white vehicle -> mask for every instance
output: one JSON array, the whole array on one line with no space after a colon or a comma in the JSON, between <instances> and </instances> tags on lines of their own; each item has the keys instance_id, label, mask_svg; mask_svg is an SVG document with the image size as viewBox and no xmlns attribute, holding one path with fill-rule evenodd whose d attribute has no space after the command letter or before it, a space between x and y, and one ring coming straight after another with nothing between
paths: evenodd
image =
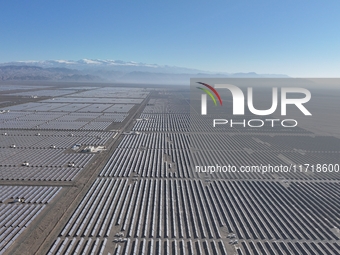
<instances>
[{"instance_id":1,"label":"white vehicle","mask_svg":"<svg viewBox=\"0 0 340 255\"><path fill-rule=\"evenodd\" d=\"M14 199L13 202L14 203L24 203L25 201L25 200L22 196L22 198L17 197L19 198Z\"/></svg>"},{"instance_id":2,"label":"white vehicle","mask_svg":"<svg viewBox=\"0 0 340 255\"><path fill-rule=\"evenodd\" d=\"M234 239L236 240L232 240L228 243L230 244L234 244L232 245L237 244L238 244L238 239Z\"/></svg>"},{"instance_id":3,"label":"white vehicle","mask_svg":"<svg viewBox=\"0 0 340 255\"><path fill-rule=\"evenodd\" d=\"M231 234L228 234L227 238L235 238L236 236L237 235L233 233L229 233Z\"/></svg>"}]
</instances>

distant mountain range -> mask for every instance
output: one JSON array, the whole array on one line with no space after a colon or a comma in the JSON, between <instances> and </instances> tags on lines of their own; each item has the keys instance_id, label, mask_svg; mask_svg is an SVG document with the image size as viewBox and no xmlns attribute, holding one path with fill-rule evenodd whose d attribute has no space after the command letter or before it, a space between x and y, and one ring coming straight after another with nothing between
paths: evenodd
<instances>
[{"instance_id":1,"label":"distant mountain range","mask_svg":"<svg viewBox=\"0 0 340 255\"><path fill-rule=\"evenodd\" d=\"M269 74L257 74L253 72L247 73L220 73L208 72L200 70L181 67L163 65L129 62L118 60L81 59L77 61L67 60L24 61L10 62L0 64L0 80L41 80L64 81L80 81L89 82L93 81L108 82L148 83L159 84L157 83L172 84L189 84L190 78L208 77L273 77L278 78L289 77L285 75Z\"/></svg>"}]
</instances>

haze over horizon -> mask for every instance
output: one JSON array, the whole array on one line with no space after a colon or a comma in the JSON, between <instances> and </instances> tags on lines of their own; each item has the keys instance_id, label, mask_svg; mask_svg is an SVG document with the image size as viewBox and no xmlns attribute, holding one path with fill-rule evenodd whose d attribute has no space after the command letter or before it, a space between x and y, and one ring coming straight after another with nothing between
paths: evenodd
<instances>
[{"instance_id":1,"label":"haze over horizon","mask_svg":"<svg viewBox=\"0 0 340 255\"><path fill-rule=\"evenodd\" d=\"M146 69L157 72L175 73L196 74L200 73L205 74L234 74L236 73L226 72L228 71L222 72L210 70L202 70L189 67L182 66L166 65L160 65L156 63L150 63L131 61L118 60L108 59L92 59L84 58L86 59L72 60L68 59L42 60L23 60L7 62L0 62L0 66L7 66L14 65L18 66L22 65L33 66L37 66L45 68L54 67L61 67L78 69L97 68L113 68L122 67L131 68L136 67L135 71L140 69L137 67L144 68L143 72ZM238 73L256 73L254 72L235 72ZM277 75L281 75L286 76L285 74L274 74Z\"/></svg>"},{"instance_id":2,"label":"haze over horizon","mask_svg":"<svg viewBox=\"0 0 340 255\"><path fill-rule=\"evenodd\" d=\"M0 11L2 19L0 27L2 52L0 56L0 62L57 59L118 59L153 64L183 67L214 72L234 73L241 72L252 72L270 74L284 74L294 77L338 77L340 50L340 37L333 24L339 24L340 18L337 14L340 3L335 1L327 1L327 3L286 1L284 3L263 1L251 2L234 2L216 1L212 4L201 1L188 1L156 2L147 0L140 3L116 2L99 2L91 1L84 2L72 1L46 2L42 1L26 2L4 2Z\"/></svg>"}]
</instances>

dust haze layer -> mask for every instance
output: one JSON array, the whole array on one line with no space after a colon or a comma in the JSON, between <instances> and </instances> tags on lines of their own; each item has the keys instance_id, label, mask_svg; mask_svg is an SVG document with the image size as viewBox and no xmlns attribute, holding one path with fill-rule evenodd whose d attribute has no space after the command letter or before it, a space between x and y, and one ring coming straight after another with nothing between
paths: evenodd
<instances>
[{"instance_id":1,"label":"dust haze layer","mask_svg":"<svg viewBox=\"0 0 340 255\"><path fill-rule=\"evenodd\" d=\"M92 81L109 82L140 83L161 84L184 84L188 85L190 78L229 77L241 77L245 78L268 77L284 78L289 76L278 74L258 74L254 72L244 73L212 72L182 67L163 65L129 62L118 60L97 60L83 59L78 61L66 60L23 61L17 61L0 64L0 80L6 81L13 80L34 80L57 81L71 81L94 82Z\"/></svg>"}]
</instances>

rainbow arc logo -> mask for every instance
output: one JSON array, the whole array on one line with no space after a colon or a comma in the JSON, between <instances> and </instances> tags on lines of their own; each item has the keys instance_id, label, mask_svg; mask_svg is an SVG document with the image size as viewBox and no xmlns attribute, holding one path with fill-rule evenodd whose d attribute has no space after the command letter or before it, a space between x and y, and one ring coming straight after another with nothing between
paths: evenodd
<instances>
[{"instance_id":1,"label":"rainbow arc logo","mask_svg":"<svg viewBox=\"0 0 340 255\"><path fill-rule=\"evenodd\" d=\"M215 88L208 84L201 82L197 82L197 83L202 85L208 88L208 89L203 88L199 87L196 87L199 89L203 91L208 95L209 95L212 100L213 100L215 106L216 104L217 106L217 102L215 97L213 96L215 95L219 101L219 102L222 107L222 102L221 98L219 94L215 89ZM210 92L212 91L214 94L214 95ZM211 90L208 90L209 89Z\"/></svg>"}]
</instances>

